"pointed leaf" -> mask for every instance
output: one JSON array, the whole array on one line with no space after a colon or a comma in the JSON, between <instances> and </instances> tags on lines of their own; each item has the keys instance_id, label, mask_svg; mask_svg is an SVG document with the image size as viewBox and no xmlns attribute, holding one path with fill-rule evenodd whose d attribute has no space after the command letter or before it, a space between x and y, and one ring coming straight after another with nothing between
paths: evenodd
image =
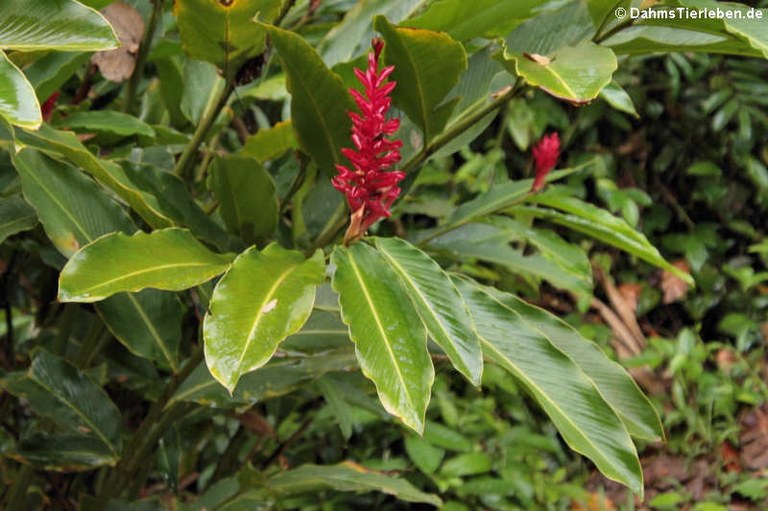
<instances>
[{"instance_id":1,"label":"pointed leaf","mask_svg":"<svg viewBox=\"0 0 768 511\"><path fill-rule=\"evenodd\" d=\"M192 58L213 63L222 71L225 78L231 81L243 64L264 51L266 34L262 26L253 22L257 20L268 23L276 19L281 9L282 0L239 0L223 1L201 0L175 0L174 5L174 13L178 19L179 32L184 50Z\"/></svg>"},{"instance_id":2,"label":"pointed leaf","mask_svg":"<svg viewBox=\"0 0 768 511\"><path fill-rule=\"evenodd\" d=\"M62 433L37 433L24 438L19 443L16 451L7 455L21 462L30 463L45 470L69 473L73 472L88 471L101 466L110 466L115 464L118 458L115 453L99 439L80 434Z\"/></svg>"},{"instance_id":3,"label":"pointed leaf","mask_svg":"<svg viewBox=\"0 0 768 511\"><path fill-rule=\"evenodd\" d=\"M324 274L324 262L322 252L318 251L307 261L300 252L284 249L276 244L272 244L260 252L253 247L238 256L227 273L219 282L214 291L204 323L205 358L212 375L232 393L238 381L243 375L264 365L274 354L280 342L300 329L311 313L317 285L323 282Z\"/></svg>"},{"instance_id":4,"label":"pointed leaf","mask_svg":"<svg viewBox=\"0 0 768 511\"><path fill-rule=\"evenodd\" d=\"M178 353L182 335L181 326L184 310L176 294L146 289L138 293L119 293L96 304L97 311L112 334L135 355L157 361L174 372L178 369Z\"/></svg>"},{"instance_id":5,"label":"pointed leaf","mask_svg":"<svg viewBox=\"0 0 768 511\"><path fill-rule=\"evenodd\" d=\"M537 217L548 219L556 223L586 234L638 257L649 263L673 273L682 279L689 285L695 285L691 276L667 262L643 234L634 229L622 219L613 215L607 211L573 197L567 197L560 194L555 190L532 196L532 202L555 209L551 209L524 207L519 209Z\"/></svg>"},{"instance_id":6,"label":"pointed leaf","mask_svg":"<svg viewBox=\"0 0 768 511\"><path fill-rule=\"evenodd\" d=\"M459 98L444 102L446 95L457 84L462 73L467 67L466 54L461 44L445 34L422 29L402 28L394 27L384 16L377 16L374 21L374 28L380 32L385 41L384 58L385 64L396 66L391 77L397 84L392 94L393 100L423 132L425 146L437 135L442 132Z\"/></svg>"},{"instance_id":7,"label":"pointed leaf","mask_svg":"<svg viewBox=\"0 0 768 511\"><path fill-rule=\"evenodd\" d=\"M253 158L235 155L216 159L209 169L208 187L212 189L219 201L219 211L228 229L232 232L238 233L248 243L270 237L278 223L278 206L274 182L270 174Z\"/></svg>"},{"instance_id":8,"label":"pointed leaf","mask_svg":"<svg viewBox=\"0 0 768 511\"><path fill-rule=\"evenodd\" d=\"M61 358L40 349L36 354L26 373L10 373L5 377L4 388L13 395L24 398L37 413L45 416L62 426L99 439L110 451L115 458L120 451L121 441L120 433L121 415L106 393L94 382L83 373Z\"/></svg>"},{"instance_id":9,"label":"pointed leaf","mask_svg":"<svg viewBox=\"0 0 768 511\"><path fill-rule=\"evenodd\" d=\"M146 288L152 288L175 291L184 290L207 281L224 272L232 260L232 254L217 254L209 250L184 229L170 228L149 233L139 232L131 236L120 233L106 235L85 246L70 259L62 270L60 275L59 300L73 302L95 302L117 293L128 291L136 292Z\"/></svg>"},{"instance_id":10,"label":"pointed leaf","mask_svg":"<svg viewBox=\"0 0 768 511\"><path fill-rule=\"evenodd\" d=\"M650 441L663 440L664 434L658 415L650 402L641 391L630 375L617 363L611 360L592 342L584 338L568 324L543 309L534 306L509 293L495 292L494 296L498 302L529 325L531 329L539 332L548 339L551 343L575 362L594 383L601 394L623 421L631 435Z\"/></svg>"},{"instance_id":11,"label":"pointed leaf","mask_svg":"<svg viewBox=\"0 0 768 511\"><path fill-rule=\"evenodd\" d=\"M513 313L480 286L458 278L457 284L474 317L485 354L506 369L523 383L550 417L570 447L590 458L605 476L627 485L639 495L643 492L642 472L635 448L624 425L592 383L575 363L557 348L541 333L534 330L517 315Z\"/></svg>"},{"instance_id":12,"label":"pointed leaf","mask_svg":"<svg viewBox=\"0 0 768 511\"><path fill-rule=\"evenodd\" d=\"M534 9L541 5L541 0L479 0L471 2L464 0L444 0L432 4L416 17L408 20L401 25L405 27L419 28L445 32L458 41L465 41L478 37L493 37L502 36L508 33L523 20L530 17L534 14Z\"/></svg>"},{"instance_id":13,"label":"pointed leaf","mask_svg":"<svg viewBox=\"0 0 768 511\"><path fill-rule=\"evenodd\" d=\"M440 507L443 503L436 496L422 492L403 479L393 477L367 469L352 462L347 461L339 464L330 466L306 465L280 473L267 480L266 485L270 490L282 495L289 495L309 492L314 493L326 489L338 491L361 492L379 491L394 496L400 501L425 503Z\"/></svg>"},{"instance_id":14,"label":"pointed leaf","mask_svg":"<svg viewBox=\"0 0 768 511\"><path fill-rule=\"evenodd\" d=\"M424 426L424 419L434 377L434 370L426 346L426 332L412 306L406 293L399 283L398 277L376 250L364 243L357 243L350 247L336 247L331 260L336 267L332 283L334 290L338 292L343 321L349 326L350 337L356 346L356 352L363 374L375 383L379 397L385 409L409 427L421 433Z\"/></svg>"},{"instance_id":15,"label":"pointed leaf","mask_svg":"<svg viewBox=\"0 0 768 511\"><path fill-rule=\"evenodd\" d=\"M125 136L142 135L153 138L155 137L155 130L148 124L134 116L111 110L100 110L98 111L88 111L74 112L58 123L57 126L61 126L71 130L77 133L94 133L99 134L104 133Z\"/></svg>"},{"instance_id":16,"label":"pointed leaf","mask_svg":"<svg viewBox=\"0 0 768 511\"><path fill-rule=\"evenodd\" d=\"M334 164L341 164L346 161L340 151L344 147L350 146L351 122L347 115L348 111L353 111L355 107L350 95L345 89L341 79L327 68L315 50L300 35L271 26L266 26L272 44L278 51L287 79L287 87L292 96L291 103L292 122L297 132L298 140L303 150L312 156L325 176L335 174Z\"/></svg>"},{"instance_id":17,"label":"pointed leaf","mask_svg":"<svg viewBox=\"0 0 768 511\"><path fill-rule=\"evenodd\" d=\"M272 128L265 129L261 129L256 133L248 137L245 142L241 154L255 158L260 164L277 158L289 150L296 149L298 146L291 121L277 122Z\"/></svg>"},{"instance_id":18,"label":"pointed leaf","mask_svg":"<svg viewBox=\"0 0 768 511\"><path fill-rule=\"evenodd\" d=\"M17 0L3 0L0 4L0 19L4 21L0 27L0 49L12 49L24 51L51 49L61 51L94 51L115 49L119 46L119 42L111 26L97 11L72 0L41 1Z\"/></svg>"},{"instance_id":19,"label":"pointed leaf","mask_svg":"<svg viewBox=\"0 0 768 511\"><path fill-rule=\"evenodd\" d=\"M89 178L67 165L54 160L35 150L26 148L12 155L12 161L21 178L22 188L25 199L35 210L48 236L59 251L67 257L71 256L81 247L91 242L100 236L114 231L133 232L136 228L123 210L113 201Z\"/></svg>"},{"instance_id":20,"label":"pointed leaf","mask_svg":"<svg viewBox=\"0 0 768 511\"><path fill-rule=\"evenodd\" d=\"M617 61L613 52L609 49L590 42L585 42L572 47L562 47L550 55L511 53L505 50L503 56L503 62L509 71L521 77L530 85L539 87L549 94L577 105L586 103L596 98L602 88L609 84L613 73L617 68Z\"/></svg>"},{"instance_id":21,"label":"pointed leaf","mask_svg":"<svg viewBox=\"0 0 768 511\"><path fill-rule=\"evenodd\" d=\"M440 266L426 254L405 241L397 238L376 238L376 245L380 253L398 276L431 338L447 355L456 369L466 376L474 385L479 386L483 367L481 350L469 312L454 284Z\"/></svg>"},{"instance_id":22,"label":"pointed leaf","mask_svg":"<svg viewBox=\"0 0 768 511\"><path fill-rule=\"evenodd\" d=\"M15 196L4 198L0 198L0 243L4 242L9 236L34 228L38 222L34 209L20 197Z\"/></svg>"},{"instance_id":23,"label":"pointed leaf","mask_svg":"<svg viewBox=\"0 0 768 511\"><path fill-rule=\"evenodd\" d=\"M39 104L34 89L22 72L7 57L4 52L0 49L0 117L4 118L12 124L32 129L39 127L42 122L42 116Z\"/></svg>"}]
</instances>

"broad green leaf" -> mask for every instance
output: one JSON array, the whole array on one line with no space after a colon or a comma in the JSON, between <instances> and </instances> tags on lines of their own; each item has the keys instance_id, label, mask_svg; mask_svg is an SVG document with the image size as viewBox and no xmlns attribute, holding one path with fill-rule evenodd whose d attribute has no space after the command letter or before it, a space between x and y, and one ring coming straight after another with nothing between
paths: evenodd
<instances>
[{"instance_id":1,"label":"broad green leaf","mask_svg":"<svg viewBox=\"0 0 768 511\"><path fill-rule=\"evenodd\" d=\"M476 219L505 209L523 200L529 194L534 180L530 178L495 185L488 191L461 205L456 209L446 223L450 226L462 225ZM584 164L571 168L554 171L548 175L547 182L552 182L585 168L594 163L590 161Z\"/></svg>"},{"instance_id":2,"label":"broad green leaf","mask_svg":"<svg viewBox=\"0 0 768 511\"><path fill-rule=\"evenodd\" d=\"M593 384L576 364L540 332L534 330L518 316L511 313L500 301L477 285L458 278L458 286L473 315L485 354L520 380L546 412L570 447L591 459L606 477L625 484L638 494L643 493L642 472L635 448L624 425Z\"/></svg>"},{"instance_id":3,"label":"broad green leaf","mask_svg":"<svg viewBox=\"0 0 768 511\"><path fill-rule=\"evenodd\" d=\"M469 259L476 259L500 266L515 274L546 280L555 286L575 292L581 295L591 295L592 285L589 271L574 268L555 259L545 257L539 253L526 254L522 248L514 248L508 243L517 236L513 231L493 225L473 223L461 227L431 241L429 247L463 262Z\"/></svg>"},{"instance_id":4,"label":"broad green leaf","mask_svg":"<svg viewBox=\"0 0 768 511\"><path fill-rule=\"evenodd\" d=\"M61 472L73 472L88 471L98 467L114 465L118 459L115 453L99 439L80 434L62 433L37 433L24 438L19 443L16 450L7 455L23 463L30 463L37 467L47 470Z\"/></svg>"},{"instance_id":5,"label":"broad green leaf","mask_svg":"<svg viewBox=\"0 0 768 511\"><path fill-rule=\"evenodd\" d=\"M192 58L213 63L222 70L225 79L232 81L243 64L264 51L266 34L262 26L253 21L269 23L276 19L281 10L282 0L235 0L225 1L203 0L175 0L174 5L174 13L178 19L179 32L183 48Z\"/></svg>"},{"instance_id":6,"label":"broad green leaf","mask_svg":"<svg viewBox=\"0 0 768 511\"><path fill-rule=\"evenodd\" d=\"M242 376L264 365L274 354L279 344L288 336L298 331L309 317L314 300L316 288L324 279L324 263L322 252L318 251L307 261L300 252L285 249L274 243L260 252L253 247L237 257L228 271L215 288L204 323L205 358L211 373L231 394Z\"/></svg>"},{"instance_id":7,"label":"broad green leaf","mask_svg":"<svg viewBox=\"0 0 768 511\"><path fill-rule=\"evenodd\" d=\"M352 409L349 403L344 399L343 392L336 383L335 381L328 378L321 378L317 380L316 384L330 409L335 420L338 424L344 438L347 442L351 437L353 424Z\"/></svg>"},{"instance_id":8,"label":"broad green leaf","mask_svg":"<svg viewBox=\"0 0 768 511\"><path fill-rule=\"evenodd\" d=\"M136 228L123 210L113 201L89 178L67 165L54 160L35 150L27 148L20 151L12 156L13 163L21 178L22 188L25 199L35 210L48 236L59 251L67 257L72 256L79 249L102 235L116 231L133 232Z\"/></svg>"},{"instance_id":9,"label":"broad green leaf","mask_svg":"<svg viewBox=\"0 0 768 511\"><path fill-rule=\"evenodd\" d=\"M607 102L612 107L620 111L628 114L636 118L640 118L638 114L631 98L627 93L616 81L612 81L600 91L599 96Z\"/></svg>"},{"instance_id":10,"label":"broad green leaf","mask_svg":"<svg viewBox=\"0 0 768 511\"><path fill-rule=\"evenodd\" d=\"M180 110L193 125L198 125L207 112L214 107L226 84L225 80L221 78L214 66L205 62L189 59L184 63L183 78L183 90L181 91Z\"/></svg>"},{"instance_id":11,"label":"broad green leaf","mask_svg":"<svg viewBox=\"0 0 768 511\"><path fill-rule=\"evenodd\" d=\"M0 49L0 116L12 124L32 129L38 128L42 122L42 116L37 98L34 89L22 72L7 57L4 52Z\"/></svg>"},{"instance_id":12,"label":"broad green leaf","mask_svg":"<svg viewBox=\"0 0 768 511\"><path fill-rule=\"evenodd\" d=\"M631 435L651 442L664 439L664 433L659 419L652 404L644 395L632 378L619 364L611 360L592 342L584 338L568 324L543 309L531 305L509 293L494 292L494 298L513 314L518 316L534 330L546 337L554 346L567 355L593 382L603 397L622 420Z\"/></svg>"},{"instance_id":13,"label":"broad green leaf","mask_svg":"<svg viewBox=\"0 0 768 511\"><path fill-rule=\"evenodd\" d=\"M470 3L464 0L444 0L439 2L432 3L427 9L416 17L406 21L401 26L413 28L418 28L445 32L458 41L465 41L478 37L494 37L506 35L523 20L532 16L535 9L541 5L541 0L478 0Z\"/></svg>"},{"instance_id":14,"label":"broad green leaf","mask_svg":"<svg viewBox=\"0 0 768 511\"><path fill-rule=\"evenodd\" d=\"M372 18L377 14L386 16L390 20L396 23L404 19L424 5L425 0L360 0L349 9L341 22L333 26L318 47L326 65L330 66L349 61L370 49L370 41L375 36L372 26Z\"/></svg>"},{"instance_id":15,"label":"broad green leaf","mask_svg":"<svg viewBox=\"0 0 768 511\"><path fill-rule=\"evenodd\" d=\"M38 222L35 210L20 197L15 196L4 198L0 198L0 244L4 242L9 236L34 228Z\"/></svg>"},{"instance_id":16,"label":"broad green leaf","mask_svg":"<svg viewBox=\"0 0 768 511\"><path fill-rule=\"evenodd\" d=\"M440 475L447 477L460 477L481 474L489 472L492 467L492 461L486 453L482 452L472 452L458 455L444 462L440 470Z\"/></svg>"},{"instance_id":17,"label":"broad green leaf","mask_svg":"<svg viewBox=\"0 0 768 511\"><path fill-rule=\"evenodd\" d=\"M128 204L153 228L172 227L174 223L163 210L157 197L140 189L122 167L116 163L99 158L90 152L77 138L73 133L56 130L45 124L38 130L33 132L17 130L17 138L20 144L36 148L54 157L63 157L83 169L90 174L103 185L111 190Z\"/></svg>"},{"instance_id":18,"label":"broad green leaf","mask_svg":"<svg viewBox=\"0 0 768 511\"><path fill-rule=\"evenodd\" d=\"M428 30L395 27L384 16L377 16L374 20L374 28L382 34L385 44L383 58L387 65L395 65L391 78L398 83L392 94L393 101L422 130L425 147L434 137L442 132L459 98L444 102L445 97L458 82L461 75L467 67L466 54L461 44L445 34Z\"/></svg>"},{"instance_id":19,"label":"broad green leaf","mask_svg":"<svg viewBox=\"0 0 768 511\"><path fill-rule=\"evenodd\" d=\"M591 39L596 32L585 1L570 1L558 9L542 13L524 22L505 37L506 52L520 54L527 53L545 55L551 54L561 47L574 46Z\"/></svg>"},{"instance_id":20,"label":"broad green leaf","mask_svg":"<svg viewBox=\"0 0 768 511\"><path fill-rule=\"evenodd\" d=\"M59 300L73 302L95 302L120 292L136 292L146 288L176 291L183 290L205 282L224 272L232 260L232 254L217 254L209 250L184 229L170 228L149 233L139 232L131 236L120 233L106 235L85 246L72 257L60 273Z\"/></svg>"},{"instance_id":21,"label":"broad green leaf","mask_svg":"<svg viewBox=\"0 0 768 511\"><path fill-rule=\"evenodd\" d=\"M292 123L296 130L299 143L304 150L314 158L324 176L335 174L334 165L344 163L345 159L341 153L341 148L351 146L350 135L352 125L346 113L355 108L351 97L344 87L340 78L326 67L315 50L299 35L276 27L266 26L272 45L277 49L285 72L288 78L287 87L292 96L291 103Z\"/></svg>"},{"instance_id":22,"label":"broad green leaf","mask_svg":"<svg viewBox=\"0 0 768 511\"><path fill-rule=\"evenodd\" d=\"M24 68L24 73L35 90L38 100L44 101L60 88L66 81L70 79L83 64L88 61L90 54L83 52L49 52Z\"/></svg>"},{"instance_id":23,"label":"broad green leaf","mask_svg":"<svg viewBox=\"0 0 768 511\"><path fill-rule=\"evenodd\" d=\"M178 352L181 341L183 308L176 294L150 289L146 289L138 293L119 293L96 304L97 311L113 335L135 355L157 361L175 372L178 368Z\"/></svg>"},{"instance_id":24,"label":"broad green leaf","mask_svg":"<svg viewBox=\"0 0 768 511\"><path fill-rule=\"evenodd\" d=\"M294 130L291 121L284 121L276 124L272 127L267 129L260 129L256 134L249 136L246 140L242 150L242 155L251 156L261 163L277 158L286 152L298 147Z\"/></svg>"},{"instance_id":25,"label":"broad green leaf","mask_svg":"<svg viewBox=\"0 0 768 511\"><path fill-rule=\"evenodd\" d=\"M281 345L281 350L291 353L296 352L307 354L318 353L347 346L350 342L348 329L339 316L338 307L338 297L334 294L336 309L331 311L318 308L323 286L318 289L315 304L315 309L301 330L286 339Z\"/></svg>"},{"instance_id":26,"label":"broad green leaf","mask_svg":"<svg viewBox=\"0 0 768 511\"><path fill-rule=\"evenodd\" d=\"M445 450L433 445L423 437L412 435L408 435L405 439L404 445L406 452L413 463L425 474L433 474L439 466L445 454Z\"/></svg>"},{"instance_id":27,"label":"broad green leaf","mask_svg":"<svg viewBox=\"0 0 768 511\"><path fill-rule=\"evenodd\" d=\"M364 375L375 383L381 403L388 412L419 433L423 432L425 412L430 398L434 371L426 346L426 332L396 274L377 251L361 241L349 247L336 247L331 260L336 267L332 282L334 290L338 292L343 321L349 326L350 337L355 344L357 357Z\"/></svg>"},{"instance_id":28,"label":"broad green leaf","mask_svg":"<svg viewBox=\"0 0 768 511\"><path fill-rule=\"evenodd\" d=\"M407 481L370 470L350 461L338 464L329 466L305 465L280 473L267 480L265 484L270 491L282 495L290 495L309 492L314 493L324 490L329 490L353 492L365 492L376 491L395 496L399 501L425 503L440 507L442 503L437 496L421 492Z\"/></svg>"},{"instance_id":29,"label":"broad green leaf","mask_svg":"<svg viewBox=\"0 0 768 511\"><path fill-rule=\"evenodd\" d=\"M216 158L209 169L208 186L219 200L219 211L228 229L232 232L237 233L248 243L270 237L278 223L278 205L274 182L270 174L253 157L231 155L224 158Z\"/></svg>"},{"instance_id":30,"label":"broad green leaf","mask_svg":"<svg viewBox=\"0 0 768 511\"><path fill-rule=\"evenodd\" d=\"M595 28L600 33L604 33L606 29L615 25L619 22L625 21L616 16L616 9L622 8L628 13L632 2L629 0L586 0L587 7Z\"/></svg>"},{"instance_id":31,"label":"broad green leaf","mask_svg":"<svg viewBox=\"0 0 768 511\"><path fill-rule=\"evenodd\" d=\"M0 5L0 19L4 21L0 27L0 49L12 49L26 51L48 49L63 51L94 51L115 49L119 46L119 42L110 24L96 11L73 0L40 1L18 0L4 0Z\"/></svg>"},{"instance_id":32,"label":"broad green leaf","mask_svg":"<svg viewBox=\"0 0 768 511\"><path fill-rule=\"evenodd\" d=\"M348 346L307 356L274 358L264 366L243 376L232 394L228 393L217 380L213 378L205 365L198 366L177 390L170 402L195 402L202 405L224 408L250 407L255 403L282 396L304 386L327 373L337 371L350 371L356 368L356 361L353 351Z\"/></svg>"},{"instance_id":33,"label":"broad green leaf","mask_svg":"<svg viewBox=\"0 0 768 511\"><path fill-rule=\"evenodd\" d=\"M111 110L100 110L98 111L87 111L75 112L59 122L59 126L69 129L77 133L105 133L123 136L142 135L154 138L155 132L152 127L134 116Z\"/></svg>"},{"instance_id":34,"label":"broad green leaf","mask_svg":"<svg viewBox=\"0 0 768 511\"><path fill-rule=\"evenodd\" d=\"M609 84L618 64L614 53L609 49L590 42L584 42L574 46L561 47L552 54L546 55L523 53L511 53L505 49L503 55L504 63L509 71L522 78L530 85L538 87L556 97L578 105L586 103L596 98L602 88Z\"/></svg>"},{"instance_id":35,"label":"broad green leaf","mask_svg":"<svg viewBox=\"0 0 768 511\"><path fill-rule=\"evenodd\" d=\"M6 375L3 387L13 395L24 398L37 413L47 417L61 426L99 439L110 451L113 457L117 457L121 447L120 427L122 422L119 411L102 388L80 371L61 358L53 355L44 350L38 350L29 368L25 373L13 373Z\"/></svg>"},{"instance_id":36,"label":"broad green leaf","mask_svg":"<svg viewBox=\"0 0 768 511\"><path fill-rule=\"evenodd\" d=\"M405 241L397 238L375 238L378 250L400 279L430 337L447 355L456 369L460 371L473 385L479 386L483 367L481 349L475 333L470 315L458 291L442 268L426 254Z\"/></svg>"},{"instance_id":37,"label":"broad green leaf","mask_svg":"<svg viewBox=\"0 0 768 511\"><path fill-rule=\"evenodd\" d=\"M718 20L724 27L727 32L746 42L753 48L761 53L764 58L768 58L768 28L765 23L768 19L768 9L755 9L744 4L728 2L719 2L712 0L680 0L680 4L691 9L715 9L725 13L724 17ZM760 19L755 16L761 14Z\"/></svg>"},{"instance_id":38,"label":"broad green leaf","mask_svg":"<svg viewBox=\"0 0 768 511\"><path fill-rule=\"evenodd\" d=\"M622 219L613 215L607 211L573 197L567 197L559 194L557 190L553 190L533 196L530 201L553 209L530 207L519 208L527 213L537 217L544 218L583 233L632 254L649 263L673 273L690 285L695 285L691 276L667 262L643 234L634 229Z\"/></svg>"}]
</instances>

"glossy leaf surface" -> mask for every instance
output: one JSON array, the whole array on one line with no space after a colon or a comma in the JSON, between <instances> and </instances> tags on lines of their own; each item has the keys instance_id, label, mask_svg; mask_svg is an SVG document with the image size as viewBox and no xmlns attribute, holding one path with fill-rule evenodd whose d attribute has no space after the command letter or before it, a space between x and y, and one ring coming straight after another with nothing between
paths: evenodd
<instances>
[{"instance_id":1,"label":"glossy leaf surface","mask_svg":"<svg viewBox=\"0 0 768 511\"><path fill-rule=\"evenodd\" d=\"M331 262L337 267L332 280L334 290L338 292L343 321L349 326L350 337L356 346L356 352L363 374L375 383L380 400L387 411L401 420L406 425L420 433L423 431L426 408L429 401L434 375L432 363L426 348L426 332L396 274L377 251L364 243L357 243L349 247L336 247Z\"/></svg>"},{"instance_id":2,"label":"glossy leaf surface","mask_svg":"<svg viewBox=\"0 0 768 511\"><path fill-rule=\"evenodd\" d=\"M35 210L20 197L15 196L4 198L0 198L0 244L11 235L34 228L38 222Z\"/></svg>"},{"instance_id":3,"label":"glossy leaf surface","mask_svg":"<svg viewBox=\"0 0 768 511\"><path fill-rule=\"evenodd\" d=\"M272 244L260 252L253 247L236 258L231 267L215 288L204 323L205 358L212 375L232 393L240 378L245 374L261 367L271 358L280 343L288 336L298 331L309 317L314 301L316 288L324 279L324 260L320 251L307 261L300 252L284 249L276 244Z\"/></svg>"},{"instance_id":4,"label":"glossy leaf surface","mask_svg":"<svg viewBox=\"0 0 768 511\"><path fill-rule=\"evenodd\" d=\"M35 130L42 122L42 117L34 89L27 79L17 66L10 61L4 52L0 49L0 115L12 124Z\"/></svg>"},{"instance_id":5,"label":"glossy leaf surface","mask_svg":"<svg viewBox=\"0 0 768 511\"><path fill-rule=\"evenodd\" d=\"M217 254L209 250L192 236L187 230L172 228L149 233L139 232L131 236L120 233L115 233L104 236L83 248L71 258L62 270L60 278L59 301L95 302L117 293L127 291L134 292L149 288L177 291L189 288L207 281L224 272L232 260L231 254Z\"/></svg>"}]
</instances>

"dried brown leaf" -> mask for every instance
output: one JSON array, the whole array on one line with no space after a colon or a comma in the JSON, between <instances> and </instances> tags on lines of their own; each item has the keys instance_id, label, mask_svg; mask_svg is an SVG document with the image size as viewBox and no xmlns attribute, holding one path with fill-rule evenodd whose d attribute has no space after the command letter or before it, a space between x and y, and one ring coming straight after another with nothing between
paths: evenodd
<instances>
[{"instance_id":1,"label":"dried brown leaf","mask_svg":"<svg viewBox=\"0 0 768 511\"><path fill-rule=\"evenodd\" d=\"M663 293L662 304L669 304L677 301L681 299L686 295L689 288L688 284L673 273L665 270L662 274L660 286ZM679 260L671 264L685 273L690 273L690 268L688 264L685 260Z\"/></svg>"},{"instance_id":2,"label":"dried brown leaf","mask_svg":"<svg viewBox=\"0 0 768 511\"><path fill-rule=\"evenodd\" d=\"M136 61L144 29L144 22L138 11L130 5L120 2L115 2L100 11L113 27L121 44L119 48L112 50L98 52L92 56L91 60L99 69L105 79L115 82L121 82L127 79L132 75L136 65Z\"/></svg>"},{"instance_id":3,"label":"dried brown leaf","mask_svg":"<svg viewBox=\"0 0 768 511\"><path fill-rule=\"evenodd\" d=\"M741 446L741 460L743 465L751 469L756 470L764 469L768 468L768 404L764 404L761 408L756 409L744 416L741 422L741 430L739 438Z\"/></svg>"}]
</instances>

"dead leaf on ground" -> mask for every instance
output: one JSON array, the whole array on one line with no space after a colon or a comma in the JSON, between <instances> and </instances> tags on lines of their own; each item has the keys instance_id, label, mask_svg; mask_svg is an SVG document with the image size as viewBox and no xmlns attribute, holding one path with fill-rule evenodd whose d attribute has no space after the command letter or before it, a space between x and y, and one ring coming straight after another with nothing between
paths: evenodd
<instances>
[{"instance_id":1,"label":"dead leaf on ground","mask_svg":"<svg viewBox=\"0 0 768 511\"><path fill-rule=\"evenodd\" d=\"M686 295L689 288L688 284L670 271L663 270L660 286L663 293L662 304L669 304L678 301ZM685 260L679 260L672 263L673 266L686 273L690 273L690 268L688 264Z\"/></svg>"},{"instance_id":2,"label":"dead leaf on ground","mask_svg":"<svg viewBox=\"0 0 768 511\"><path fill-rule=\"evenodd\" d=\"M135 69L137 56L144 31L144 22L138 11L133 7L121 2L116 2L101 10L102 15L108 20L115 30L121 45L118 49L98 52L92 56L91 60L99 69L105 79L115 82L121 82L129 78Z\"/></svg>"},{"instance_id":3,"label":"dead leaf on ground","mask_svg":"<svg viewBox=\"0 0 768 511\"><path fill-rule=\"evenodd\" d=\"M599 493L591 493L586 503L573 502L571 506L571 511L614 511L617 509L613 502L608 497L600 495Z\"/></svg>"},{"instance_id":4,"label":"dead leaf on ground","mask_svg":"<svg viewBox=\"0 0 768 511\"><path fill-rule=\"evenodd\" d=\"M625 283L618 286L618 292L620 293L628 307L632 310L633 313L636 313L639 299L644 287L639 284L631 283Z\"/></svg>"},{"instance_id":5,"label":"dead leaf on ground","mask_svg":"<svg viewBox=\"0 0 768 511\"><path fill-rule=\"evenodd\" d=\"M741 445L741 456L742 464L750 469L757 470L768 468L768 404L764 404L763 406L754 410L743 417L741 421L740 443Z\"/></svg>"}]
</instances>

